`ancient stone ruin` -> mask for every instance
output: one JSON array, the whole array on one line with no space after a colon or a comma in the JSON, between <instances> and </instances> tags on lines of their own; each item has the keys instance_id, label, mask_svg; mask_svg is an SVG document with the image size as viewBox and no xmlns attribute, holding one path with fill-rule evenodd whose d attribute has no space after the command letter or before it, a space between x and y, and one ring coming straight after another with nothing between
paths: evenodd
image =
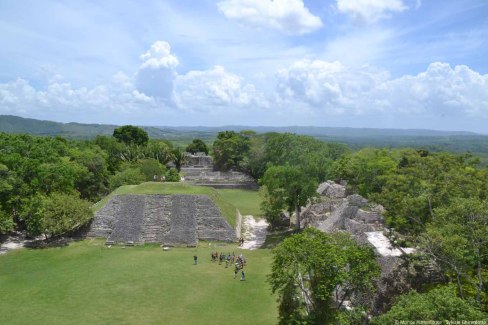
<instances>
[{"instance_id":1,"label":"ancient stone ruin","mask_svg":"<svg viewBox=\"0 0 488 325\"><path fill-rule=\"evenodd\" d=\"M184 176L185 181L191 182L196 185L205 186L209 186L215 188L230 188L253 189L257 189L258 185L252 178L242 172L234 171L223 172L219 171L214 171L214 167L212 158L201 153L198 153L194 155L188 154L187 157L187 163L181 167L181 172Z\"/></svg>"},{"instance_id":2,"label":"ancient stone ruin","mask_svg":"<svg viewBox=\"0 0 488 325\"><path fill-rule=\"evenodd\" d=\"M199 240L210 240L231 242L235 240L235 235L234 231L210 198L204 195L119 195L113 197L95 216L88 234L89 237L101 237L106 238L108 243L136 244L155 243L167 246L196 246Z\"/></svg>"},{"instance_id":3,"label":"ancient stone ruin","mask_svg":"<svg viewBox=\"0 0 488 325\"><path fill-rule=\"evenodd\" d=\"M317 191L321 196L320 202L307 206L302 213L303 225L314 227L324 232L330 233L338 231L348 231L358 243L372 247L376 254L378 263L381 267L381 276L378 282L378 290L373 302L373 310L377 311L383 308L389 295L389 291L393 290L390 279L395 276L395 284L404 285L406 276L407 271L403 270L404 266L403 257L415 250L408 248L393 247L392 243L386 235L391 231L385 227L382 216L384 209L381 205L371 203L361 196L357 194L346 196L346 189L344 185L337 184L332 181L328 181L319 185Z\"/></svg>"}]
</instances>

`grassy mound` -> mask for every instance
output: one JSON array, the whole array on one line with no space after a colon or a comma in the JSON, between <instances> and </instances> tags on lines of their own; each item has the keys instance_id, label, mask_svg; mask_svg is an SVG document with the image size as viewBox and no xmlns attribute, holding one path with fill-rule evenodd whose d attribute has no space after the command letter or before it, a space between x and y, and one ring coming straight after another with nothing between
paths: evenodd
<instances>
[{"instance_id":1,"label":"grassy mound","mask_svg":"<svg viewBox=\"0 0 488 325\"><path fill-rule=\"evenodd\" d=\"M94 213L102 208L110 199L113 195L136 194L188 194L205 195L209 196L212 200L220 209L223 215L232 227L235 227L236 221L236 207L240 210L242 214L260 214L259 210L260 198L257 192L236 189L222 190L216 190L210 187L196 186L185 183L173 183L148 182L138 185L129 185L120 187L93 206Z\"/></svg>"},{"instance_id":2,"label":"grassy mound","mask_svg":"<svg viewBox=\"0 0 488 325\"><path fill-rule=\"evenodd\" d=\"M277 312L276 297L272 296L269 285L266 281L266 274L270 272L271 255L269 250L243 251L249 262L246 268L246 282L233 279L233 269L210 262L210 254L212 250L241 253L235 245L214 247L206 242L196 248L175 248L165 253L157 246L126 247L105 247L100 239L75 243L68 247L39 250L19 250L0 256L0 324L213 324L277 324ZM195 253L199 258L199 265L192 265Z\"/></svg>"}]
</instances>

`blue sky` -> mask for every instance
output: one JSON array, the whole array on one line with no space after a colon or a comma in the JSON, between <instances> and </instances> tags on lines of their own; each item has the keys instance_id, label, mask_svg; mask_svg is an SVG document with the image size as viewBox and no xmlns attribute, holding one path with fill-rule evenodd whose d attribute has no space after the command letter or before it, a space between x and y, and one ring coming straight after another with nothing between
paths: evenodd
<instances>
[{"instance_id":1,"label":"blue sky","mask_svg":"<svg viewBox=\"0 0 488 325\"><path fill-rule=\"evenodd\" d=\"M275 126L298 125L445 129L488 133L488 13L488 2L484 0L316 0L280 0L76 1L18 1L2 0L0 7L0 113L66 122L154 125L208 125L271 125Z\"/></svg>"}]
</instances>

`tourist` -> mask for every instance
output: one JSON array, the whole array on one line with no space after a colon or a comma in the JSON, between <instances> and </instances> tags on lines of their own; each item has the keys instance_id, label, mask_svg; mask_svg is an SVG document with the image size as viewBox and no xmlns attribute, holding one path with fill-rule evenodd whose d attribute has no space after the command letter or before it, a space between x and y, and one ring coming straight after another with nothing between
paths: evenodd
<instances>
[{"instance_id":1,"label":"tourist","mask_svg":"<svg viewBox=\"0 0 488 325\"><path fill-rule=\"evenodd\" d=\"M235 279L240 268L239 264L237 261L235 264L234 276L234 280Z\"/></svg>"},{"instance_id":2,"label":"tourist","mask_svg":"<svg viewBox=\"0 0 488 325\"><path fill-rule=\"evenodd\" d=\"M197 261L198 259L197 255L195 255L193 256L194 260L194 265L197 265Z\"/></svg>"}]
</instances>

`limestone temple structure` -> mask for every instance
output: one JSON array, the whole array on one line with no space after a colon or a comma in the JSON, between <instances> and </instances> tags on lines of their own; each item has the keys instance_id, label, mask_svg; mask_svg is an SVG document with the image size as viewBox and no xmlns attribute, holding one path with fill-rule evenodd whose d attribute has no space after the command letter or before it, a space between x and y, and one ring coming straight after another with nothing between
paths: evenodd
<instances>
[{"instance_id":1,"label":"limestone temple structure","mask_svg":"<svg viewBox=\"0 0 488 325\"><path fill-rule=\"evenodd\" d=\"M210 240L230 242L235 241L235 232L222 215L220 211L210 198L204 195L117 195L112 198L103 208L96 213L87 236L92 237L102 237L107 239L107 243L114 244L126 244L133 245L149 243L155 243L167 246L196 246L199 240Z\"/></svg>"},{"instance_id":2,"label":"limestone temple structure","mask_svg":"<svg viewBox=\"0 0 488 325\"><path fill-rule=\"evenodd\" d=\"M181 172L184 177L185 181L190 182L196 185L205 186L209 186L215 188L230 188L253 189L258 189L258 185L252 178L241 172L235 171L222 172L220 171L215 171L214 168L212 157L208 156L203 153L196 153L195 155L187 154L187 163L181 167Z\"/></svg>"},{"instance_id":3,"label":"limestone temple structure","mask_svg":"<svg viewBox=\"0 0 488 325\"><path fill-rule=\"evenodd\" d=\"M381 267L381 276L377 283L377 292L372 302L373 310L382 310L387 303L393 290L408 292L409 288L407 278L412 276L412 271L406 267L404 257L414 252L414 248L402 248L394 244L389 237L393 233L385 225L382 215L385 209L380 205L372 203L358 194L347 195L346 184L338 184L332 181L328 181L319 185L317 191L320 196L320 201L303 208L302 219L304 227L314 227L324 232L329 233L340 231L349 232L358 243L372 247L376 254L376 259ZM431 274L426 274L422 276L431 276Z\"/></svg>"}]
</instances>

